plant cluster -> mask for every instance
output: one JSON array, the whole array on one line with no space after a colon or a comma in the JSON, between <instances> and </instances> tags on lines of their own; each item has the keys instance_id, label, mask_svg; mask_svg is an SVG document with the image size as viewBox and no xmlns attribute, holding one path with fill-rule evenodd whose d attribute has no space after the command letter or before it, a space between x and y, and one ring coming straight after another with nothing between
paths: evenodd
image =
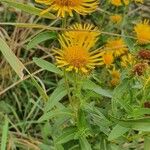
<instances>
[{"instance_id":1,"label":"plant cluster","mask_svg":"<svg viewBox=\"0 0 150 150\"><path fill-rule=\"evenodd\" d=\"M0 117L5 121L0 124L2 127L2 150L8 149L63 150L141 150L150 150L150 58L150 28L149 19L137 15L137 13L145 2L142 0L111 0L107 1L91 0L37 0L30 2L33 6L15 1L7 0L2 0L2 3L17 8L34 15L38 15L35 22L29 23L19 23L5 22L1 25L9 25L24 28L30 28L32 29L24 43L25 46L23 50L29 50L44 51L47 55L47 59L43 59L40 52L33 58L33 62L45 72L38 77L32 73L32 68L25 67L14 55L10 54L10 50L3 38L0 37L1 50L3 54L12 67L21 78L22 76L18 70L25 70L29 75L31 81L24 81L20 87L20 96L18 99L14 91L2 98L7 99L12 94L16 100L16 103L10 102L8 105L3 100L0 106L3 105ZM8 49L6 54L2 48ZM17 121L16 125L13 119ZM33 32L37 33L32 36Z\"/></svg>"}]
</instances>

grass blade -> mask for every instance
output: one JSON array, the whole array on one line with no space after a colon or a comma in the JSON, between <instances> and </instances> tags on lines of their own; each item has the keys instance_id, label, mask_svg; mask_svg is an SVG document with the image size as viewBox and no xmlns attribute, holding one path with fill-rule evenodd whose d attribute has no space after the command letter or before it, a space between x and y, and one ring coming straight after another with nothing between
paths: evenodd
<instances>
[{"instance_id":1,"label":"grass blade","mask_svg":"<svg viewBox=\"0 0 150 150\"><path fill-rule=\"evenodd\" d=\"M23 73L23 69L24 71L25 67L22 63L15 55L3 39L0 38L0 50L4 56L5 58L17 74L21 79L22 79L24 75Z\"/></svg>"},{"instance_id":2,"label":"grass blade","mask_svg":"<svg viewBox=\"0 0 150 150\"><path fill-rule=\"evenodd\" d=\"M53 64L40 58L33 58L33 60L36 64L37 65L43 69L57 74L62 75L63 74L61 70Z\"/></svg>"},{"instance_id":3,"label":"grass blade","mask_svg":"<svg viewBox=\"0 0 150 150\"><path fill-rule=\"evenodd\" d=\"M1 146L1 150L6 150L7 141L8 131L8 127L9 123L6 115L5 117L5 121L3 127L2 133Z\"/></svg>"},{"instance_id":4,"label":"grass blade","mask_svg":"<svg viewBox=\"0 0 150 150\"><path fill-rule=\"evenodd\" d=\"M48 31L40 33L37 35L32 39L31 40L28 44L27 47L27 49L32 49L33 48L40 43L44 41L52 39L56 39L57 35L57 33L55 32L48 32L50 31L46 32Z\"/></svg>"},{"instance_id":5,"label":"grass blade","mask_svg":"<svg viewBox=\"0 0 150 150\"><path fill-rule=\"evenodd\" d=\"M40 16L40 13L43 11L41 9L31 6L27 4L18 3L18 2L10 0L1 0L1 2L4 2L8 4L9 6L17 8L30 14L36 15ZM53 14L49 13L44 13L46 14L41 15L41 17L51 19L56 19L56 18Z\"/></svg>"}]
</instances>

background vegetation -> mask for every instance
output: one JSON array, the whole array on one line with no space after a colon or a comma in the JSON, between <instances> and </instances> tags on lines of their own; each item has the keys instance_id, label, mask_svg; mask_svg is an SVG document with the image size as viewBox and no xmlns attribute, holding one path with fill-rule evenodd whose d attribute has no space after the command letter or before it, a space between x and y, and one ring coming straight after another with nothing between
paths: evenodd
<instances>
[{"instance_id":1,"label":"background vegetation","mask_svg":"<svg viewBox=\"0 0 150 150\"><path fill-rule=\"evenodd\" d=\"M144 150L150 150L150 91L150 72L149 65L144 71L134 66L143 63L150 64L150 55L144 60L139 53L142 49L150 52L150 44L141 45L137 43L137 39L133 27L142 20L149 19L149 2L145 1L143 4L134 2L127 6L123 6L118 8L112 5L107 1L101 1L98 9L94 12L86 16L80 16L76 15L67 18L67 27L77 21L92 23L99 28L101 32L96 47L103 47L109 39L119 38L122 37L129 51L136 60L136 64L124 68L120 66L120 58L115 59L115 64L120 73L119 81L113 85L111 81L112 77L105 66L98 68L91 73L86 79L77 74L76 78L81 80L74 85L78 88L73 87L75 79L73 75L69 73L66 80L61 70L55 66L55 59L52 53L52 49L58 46L58 34L62 32L62 25L65 21L48 12L41 16L40 13L44 6L29 0L11 1L13 0L0 0L0 86L0 140L1 150L81 150ZM76 111L78 105L78 101L73 101L73 108L70 104L67 85L71 91L71 94L75 96L75 99L83 99L81 108ZM110 16L117 13L121 14L123 19L120 24L113 23Z\"/></svg>"}]
</instances>

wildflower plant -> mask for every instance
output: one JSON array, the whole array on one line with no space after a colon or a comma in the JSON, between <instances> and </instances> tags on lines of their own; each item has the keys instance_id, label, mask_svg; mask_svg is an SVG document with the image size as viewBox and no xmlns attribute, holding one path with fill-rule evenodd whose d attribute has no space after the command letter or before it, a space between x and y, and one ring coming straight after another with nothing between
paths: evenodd
<instances>
[{"instance_id":1,"label":"wildflower plant","mask_svg":"<svg viewBox=\"0 0 150 150\"><path fill-rule=\"evenodd\" d=\"M28 23L2 23L2 25L7 25L16 26L15 31L12 36L12 41L10 42L9 34L3 31L7 38L8 44L0 36L1 51L17 74L21 77L25 74L22 70L29 74L17 82L31 78L29 82L25 81L17 93L9 91L9 98L12 100L2 112L2 117L5 121L0 124L3 128L2 137L2 150L14 148L18 149L57 150L135 150L149 150L150 146L150 93L150 31L149 20L136 15L139 8L134 8L135 6L139 7L139 2L142 6L143 1L139 0L111 0L107 1L89 0L37 0L31 2L32 6L28 4L24 4L20 2L8 0L2 0L2 4L7 4L35 16L27 19ZM13 44L16 38L14 37L19 27L24 28L29 28L29 34L23 42L22 36L28 34L25 32L17 42L16 47L21 46L20 58L23 55L22 59L17 59L11 50ZM30 59L32 56L33 60L28 64L35 63L30 67L25 67L20 60L24 59ZM8 33L14 28L6 28ZM33 72L37 67L41 68L37 71ZM33 19L35 23L30 23ZM18 92L21 95L17 97ZM8 87L5 91L9 90Z\"/></svg>"}]
</instances>

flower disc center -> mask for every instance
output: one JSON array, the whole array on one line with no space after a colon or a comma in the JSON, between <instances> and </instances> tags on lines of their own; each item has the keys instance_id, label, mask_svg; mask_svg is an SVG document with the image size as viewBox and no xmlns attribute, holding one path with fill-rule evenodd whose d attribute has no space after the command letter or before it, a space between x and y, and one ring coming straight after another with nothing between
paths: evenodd
<instances>
[{"instance_id":1,"label":"flower disc center","mask_svg":"<svg viewBox=\"0 0 150 150\"><path fill-rule=\"evenodd\" d=\"M86 66L86 65L88 62L89 57L89 53L86 49L78 47L79 46L72 46L74 47L69 47L65 50L64 55L66 61L73 66L79 68Z\"/></svg>"}]
</instances>

